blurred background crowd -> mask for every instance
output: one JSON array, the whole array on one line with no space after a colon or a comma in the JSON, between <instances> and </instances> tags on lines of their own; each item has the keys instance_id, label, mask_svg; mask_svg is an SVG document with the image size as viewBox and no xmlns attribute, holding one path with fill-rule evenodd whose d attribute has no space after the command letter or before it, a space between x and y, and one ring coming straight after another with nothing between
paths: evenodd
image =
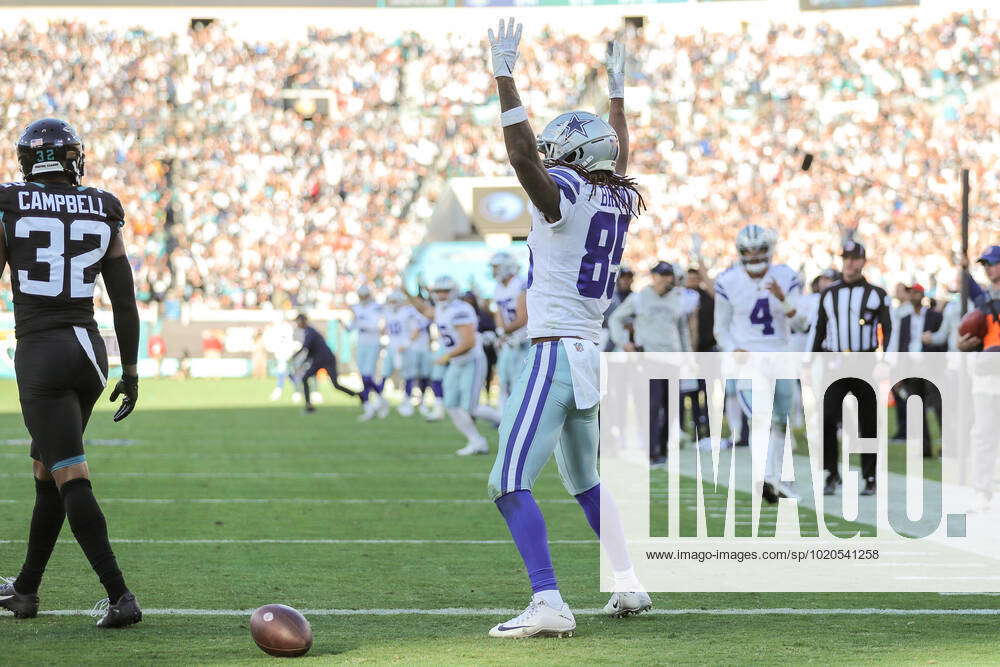
<instances>
[{"instance_id":1,"label":"blurred background crowd","mask_svg":"<svg viewBox=\"0 0 1000 667\"><path fill-rule=\"evenodd\" d=\"M495 92L481 35L464 33L430 41L408 32L392 39L368 33L315 30L303 41L245 41L217 22L172 36L74 23L53 23L43 30L24 23L0 30L0 137L0 181L20 180L12 147L22 127L39 116L64 116L86 140L88 184L107 188L123 199L139 298L173 318L185 303L220 308L338 307L361 284L394 286L424 234L425 224L450 177L511 175L496 120ZM822 24L810 27L778 24L720 33L675 34L654 25L621 27L630 49L627 102L632 130L631 173L642 176L649 212L635 221L624 261L642 267L657 258L718 272L732 260L735 233L752 222L779 230L778 258L810 278L834 262L844 235L852 231L869 246L871 280L882 283L922 281L932 293L954 274L959 224L959 169L969 167L973 177L973 248L993 241L1000 218L1000 128L986 92L1000 75L1000 22L964 12L930 26L899 24L855 36ZM604 82L598 79L604 43L614 32L579 37L549 27L525 41L518 81L537 132L554 113L578 106L601 109ZM809 173L798 168L803 149L818 155ZM8 281L1 288L5 308L10 309Z\"/></svg>"}]
</instances>

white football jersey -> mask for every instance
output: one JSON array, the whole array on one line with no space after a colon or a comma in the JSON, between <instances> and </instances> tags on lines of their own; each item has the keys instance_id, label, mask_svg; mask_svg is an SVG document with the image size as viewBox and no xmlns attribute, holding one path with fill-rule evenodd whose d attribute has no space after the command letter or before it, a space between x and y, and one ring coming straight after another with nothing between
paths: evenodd
<instances>
[{"instance_id":1,"label":"white football jersey","mask_svg":"<svg viewBox=\"0 0 1000 667\"><path fill-rule=\"evenodd\" d=\"M716 298L726 300L732 309L732 318L728 332L722 332L724 338L728 337L733 349L744 349L750 351L789 351L789 339L790 329L783 306L766 287L772 280L776 281L790 302L797 303L801 294L802 284L798 274L785 264L771 265L760 279L751 278L741 263L737 262L717 277L715 283Z\"/></svg>"},{"instance_id":2,"label":"white football jersey","mask_svg":"<svg viewBox=\"0 0 1000 667\"><path fill-rule=\"evenodd\" d=\"M612 188L591 185L570 168L556 167L547 169L560 190L560 220L550 223L532 204L530 208L532 223L528 239L530 266L527 282L528 336L534 338L557 336L581 337L596 343L600 343L604 314L610 303L622 255L631 214L618 208L611 198ZM627 196L634 196L629 190Z\"/></svg>"},{"instance_id":3,"label":"white football jersey","mask_svg":"<svg viewBox=\"0 0 1000 667\"><path fill-rule=\"evenodd\" d=\"M516 319L517 311L517 304L521 293L527 289L527 280L521 276L513 276L506 285L497 281L494 293L494 300L501 323L507 324ZM519 345L527 341L526 327L522 327L506 336L507 343L511 345Z\"/></svg>"},{"instance_id":4,"label":"white football jersey","mask_svg":"<svg viewBox=\"0 0 1000 667\"><path fill-rule=\"evenodd\" d=\"M403 316L407 338L411 343L412 349L428 350L430 342L429 329L431 323L432 322L411 305L407 305L402 308ZM414 338L413 335L415 331L419 334Z\"/></svg>"},{"instance_id":5,"label":"white football jersey","mask_svg":"<svg viewBox=\"0 0 1000 667\"><path fill-rule=\"evenodd\" d=\"M386 330L389 338L389 347L395 351L399 350L408 346L410 342L410 330L407 322L409 315L406 307L397 307L393 308L386 308L385 317Z\"/></svg>"},{"instance_id":6,"label":"white football jersey","mask_svg":"<svg viewBox=\"0 0 1000 667\"><path fill-rule=\"evenodd\" d=\"M360 303L351 307L354 317L351 327L358 335L358 343L364 345L379 345L381 336L381 322L384 314L382 305L370 300L367 304Z\"/></svg>"},{"instance_id":7,"label":"white football jersey","mask_svg":"<svg viewBox=\"0 0 1000 667\"><path fill-rule=\"evenodd\" d=\"M459 299L453 299L445 303L436 305L434 322L439 332L439 336L443 350L449 352L456 347L459 341L458 326L471 324L475 333L475 339L473 347L469 351L451 359L451 363L462 363L472 360L475 356L484 354L478 330L478 318L475 311L471 305Z\"/></svg>"}]
</instances>

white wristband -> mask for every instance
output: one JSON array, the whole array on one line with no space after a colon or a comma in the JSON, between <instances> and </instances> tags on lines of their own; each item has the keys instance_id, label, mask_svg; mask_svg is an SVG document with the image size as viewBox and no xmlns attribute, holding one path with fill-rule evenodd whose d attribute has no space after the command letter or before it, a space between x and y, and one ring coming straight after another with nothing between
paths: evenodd
<instances>
[{"instance_id":1,"label":"white wristband","mask_svg":"<svg viewBox=\"0 0 1000 667\"><path fill-rule=\"evenodd\" d=\"M501 123L502 127L506 127L527 121L528 117L526 111L523 106L518 106L501 113Z\"/></svg>"}]
</instances>

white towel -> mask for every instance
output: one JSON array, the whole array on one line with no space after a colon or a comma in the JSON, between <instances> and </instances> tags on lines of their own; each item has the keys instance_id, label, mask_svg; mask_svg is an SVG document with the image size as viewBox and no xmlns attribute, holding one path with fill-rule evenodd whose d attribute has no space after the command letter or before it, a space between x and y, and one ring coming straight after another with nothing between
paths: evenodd
<instances>
[{"instance_id":1,"label":"white towel","mask_svg":"<svg viewBox=\"0 0 1000 667\"><path fill-rule=\"evenodd\" d=\"M566 352L570 366L574 392L575 402L578 409L587 409L592 407L600 401L600 348L596 343L586 340L570 338L563 338L561 342Z\"/></svg>"}]
</instances>

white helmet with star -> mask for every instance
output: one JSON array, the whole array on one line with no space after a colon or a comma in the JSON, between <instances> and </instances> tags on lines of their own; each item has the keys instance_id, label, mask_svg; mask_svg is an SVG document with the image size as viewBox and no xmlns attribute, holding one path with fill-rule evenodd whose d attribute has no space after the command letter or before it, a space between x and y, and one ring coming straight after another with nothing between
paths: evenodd
<instances>
[{"instance_id":1,"label":"white helmet with star","mask_svg":"<svg viewBox=\"0 0 1000 667\"><path fill-rule=\"evenodd\" d=\"M774 249L776 237L773 231L752 223L741 229L736 240L736 245L740 260L748 272L752 274L757 274L765 272L770 264Z\"/></svg>"},{"instance_id":2,"label":"white helmet with star","mask_svg":"<svg viewBox=\"0 0 1000 667\"><path fill-rule=\"evenodd\" d=\"M619 152L619 140L616 132L610 124L594 114L583 111L574 111L559 115L547 125L537 137L537 146L540 153L547 159L557 160L578 166L588 171L597 171L601 170L614 171Z\"/></svg>"}]
</instances>

